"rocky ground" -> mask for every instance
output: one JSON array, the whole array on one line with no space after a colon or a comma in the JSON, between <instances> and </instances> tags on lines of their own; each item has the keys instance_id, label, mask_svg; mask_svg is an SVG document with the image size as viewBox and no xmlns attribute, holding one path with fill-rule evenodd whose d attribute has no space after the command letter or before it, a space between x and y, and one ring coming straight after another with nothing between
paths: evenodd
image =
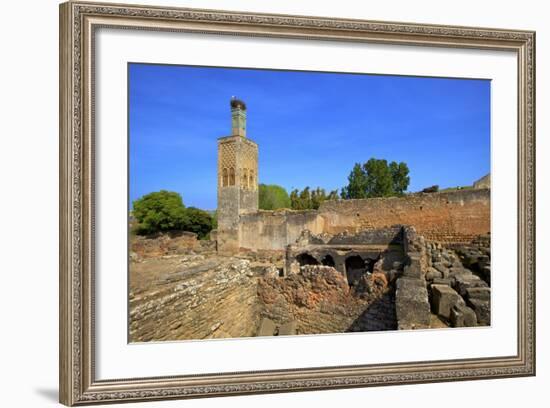
<instances>
[{"instance_id":1,"label":"rocky ground","mask_svg":"<svg viewBox=\"0 0 550 408\"><path fill-rule=\"evenodd\" d=\"M491 324L491 287L490 236L480 236L470 244L445 247L436 243L427 244L428 266L426 275L432 312L448 325L452 327L458 327L487 326Z\"/></svg>"},{"instance_id":2,"label":"rocky ground","mask_svg":"<svg viewBox=\"0 0 550 408\"><path fill-rule=\"evenodd\" d=\"M366 274L353 286L348 285L345 276L331 267L307 265L301 267L296 273L282 278L283 254L271 252L252 252L231 256L219 256L212 242L200 241L188 234L177 234L172 236L164 235L151 238L133 237L130 258L129 301L129 341L136 342L304 334L391 330L398 329L396 306L396 284L383 273ZM482 240L469 245L450 248L434 243L426 243L422 253L426 260L425 275L414 278L413 283L421 283L426 299L429 317L422 328L477 326L490 324L490 252L488 242ZM400 290L411 290L410 280L404 275ZM414 289L411 293L412 302L418 296ZM413 270L406 266L405 275Z\"/></svg>"},{"instance_id":3,"label":"rocky ground","mask_svg":"<svg viewBox=\"0 0 550 408\"><path fill-rule=\"evenodd\" d=\"M367 275L354 287L349 286L344 276L333 268L321 266L305 266L296 274L283 278L279 276L283 261L283 254L250 252L234 256L219 256L208 242L195 241L186 236L169 237L161 236L148 240L138 236L133 242L130 264L129 308L130 342L237 337L264 335L307 334L396 329L393 295L394 291L383 275Z\"/></svg>"}]
</instances>

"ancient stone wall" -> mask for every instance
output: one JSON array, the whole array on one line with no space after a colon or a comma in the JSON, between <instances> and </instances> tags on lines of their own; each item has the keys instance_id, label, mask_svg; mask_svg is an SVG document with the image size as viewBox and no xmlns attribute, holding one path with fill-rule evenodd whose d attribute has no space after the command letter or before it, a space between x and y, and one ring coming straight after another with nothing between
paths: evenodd
<instances>
[{"instance_id":1,"label":"ancient stone wall","mask_svg":"<svg viewBox=\"0 0 550 408\"><path fill-rule=\"evenodd\" d=\"M323 219L319 217L317 211L297 211L285 210L281 211L260 211L256 213L240 215L239 232L240 247L244 249L254 249L283 250L288 245L295 242L303 231L306 229L314 233L321 233L323 230Z\"/></svg>"},{"instance_id":2,"label":"ancient stone wall","mask_svg":"<svg viewBox=\"0 0 550 408\"><path fill-rule=\"evenodd\" d=\"M392 330L397 327L393 297L393 291L384 280L371 275L364 275L361 280L361 284L353 288L349 286L344 276L332 267L307 265L300 268L300 272L284 278L272 277L265 277L259 280L258 289L258 296L262 305L260 314L263 319L269 319L273 326L294 325L296 334L310 334L361 331Z\"/></svg>"},{"instance_id":3,"label":"ancient stone wall","mask_svg":"<svg viewBox=\"0 0 550 408\"><path fill-rule=\"evenodd\" d=\"M490 189L470 189L444 193L414 194L401 197L329 201L322 203L318 214L324 219L324 232L335 233L346 231L354 232L366 229L382 228L398 224L414 226L418 234L429 240L441 242L468 242L478 235L490 233Z\"/></svg>"},{"instance_id":4,"label":"ancient stone wall","mask_svg":"<svg viewBox=\"0 0 550 408\"><path fill-rule=\"evenodd\" d=\"M134 236L130 241L130 258L134 260L170 255L189 253L190 250L195 250L201 248L201 243L197 238L196 233L181 231L173 231L175 232L160 233L148 236Z\"/></svg>"}]
</instances>

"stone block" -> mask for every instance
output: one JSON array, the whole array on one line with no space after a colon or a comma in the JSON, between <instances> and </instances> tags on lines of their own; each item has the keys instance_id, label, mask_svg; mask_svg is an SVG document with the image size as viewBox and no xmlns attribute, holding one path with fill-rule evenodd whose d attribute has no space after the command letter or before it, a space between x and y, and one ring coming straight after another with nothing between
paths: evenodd
<instances>
[{"instance_id":1,"label":"stone block","mask_svg":"<svg viewBox=\"0 0 550 408\"><path fill-rule=\"evenodd\" d=\"M432 283L434 284L441 285L445 285L451 287L452 285L452 280L449 278L436 278L438 279L434 279Z\"/></svg>"},{"instance_id":2,"label":"stone block","mask_svg":"<svg viewBox=\"0 0 550 408\"><path fill-rule=\"evenodd\" d=\"M477 276L473 274L467 274L454 275L454 282L453 287L462 297L466 296L466 290L469 288L483 287L487 287L487 284Z\"/></svg>"},{"instance_id":3,"label":"stone block","mask_svg":"<svg viewBox=\"0 0 550 408\"><path fill-rule=\"evenodd\" d=\"M452 327L473 327L477 326L477 317L475 313L472 309L465 305L455 305L451 310L450 320Z\"/></svg>"},{"instance_id":4,"label":"stone block","mask_svg":"<svg viewBox=\"0 0 550 408\"><path fill-rule=\"evenodd\" d=\"M488 287L474 287L470 288L466 288L466 298L469 299L473 299L473 298L477 299L490 301L491 297L491 289Z\"/></svg>"},{"instance_id":5,"label":"stone block","mask_svg":"<svg viewBox=\"0 0 550 408\"><path fill-rule=\"evenodd\" d=\"M443 274L438 270L432 267L430 267L427 272L426 275L426 280L431 281L432 281L435 279L442 278L443 276Z\"/></svg>"},{"instance_id":6,"label":"stone block","mask_svg":"<svg viewBox=\"0 0 550 408\"><path fill-rule=\"evenodd\" d=\"M444 285L437 285L431 284L432 298L432 309L434 313L448 320L450 319L451 315L451 310L456 304L457 306L466 305L463 299L455 290L448 286Z\"/></svg>"},{"instance_id":7,"label":"stone block","mask_svg":"<svg viewBox=\"0 0 550 408\"><path fill-rule=\"evenodd\" d=\"M442 274L447 273L448 275L448 268L441 262L434 262L432 266L437 270L441 272Z\"/></svg>"},{"instance_id":8,"label":"stone block","mask_svg":"<svg viewBox=\"0 0 550 408\"><path fill-rule=\"evenodd\" d=\"M476 315L477 319L478 325L483 326L489 326L491 321L491 313L490 300L486 300L474 298L468 298L468 304L474 311Z\"/></svg>"},{"instance_id":9,"label":"stone block","mask_svg":"<svg viewBox=\"0 0 550 408\"><path fill-rule=\"evenodd\" d=\"M279 327L278 335L280 336L287 335L295 335L296 333L296 328L297 326L296 321L291 321L284 324Z\"/></svg>"},{"instance_id":10,"label":"stone block","mask_svg":"<svg viewBox=\"0 0 550 408\"><path fill-rule=\"evenodd\" d=\"M399 330L406 330L428 328L430 324L430 308L428 298L428 293L426 287L426 283L424 279L414 279L406 277L402 277L397 280L396 287L395 301L396 309L396 314Z\"/></svg>"},{"instance_id":11,"label":"stone block","mask_svg":"<svg viewBox=\"0 0 550 408\"><path fill-rule=\"evenodd\" d=\"M491 281L491 267L490 265L486 265L481 269L480 274L481 278L490 285Z\"/></svg>"},{"instance_id":12,"label":"stone block","mask_svg":"<svg viewBox=\"0 0 550 408\"><path fill-rule=\"evenodd\" d=\"M421 256L419 252L413 252L408 254L408 261L404 269L403 275L407 277L414 278L421 278L422 274L421 261L420 263Z\"/></svg>"},{"instance_id":13,"label":"stone block","mask_svg":"<svg viewBox=\"0 0 550 408\"><path fill-rule=\"evenodd\" d=\"M462 267L451 267L449 270L449 275L450 277L454 277L460 275L471 275L472 273L470 270Z\"/></svg>"},{"instance_id":14,"label":"stone block","mask_svg":"<svg viewBox=\"0 0 550 408\"><path fill-rule=\"evenodd\" d=\"M452 263L451 267L456 268L463 268L463 266L461 262L457 260L456 260Z\"/></svg>"},{"instance_id":15,"label":"stone block","mask_svg":"<svg viewBox=\"0 0 550 408\"><path fill-rule=\"evenodd\" d=\"M260 326L258 332L258 336L273 336L275 332L276 328L276 327L275 323L271 320L267 318L263 318L261 321Z\"/></svg>"}]
</instances>

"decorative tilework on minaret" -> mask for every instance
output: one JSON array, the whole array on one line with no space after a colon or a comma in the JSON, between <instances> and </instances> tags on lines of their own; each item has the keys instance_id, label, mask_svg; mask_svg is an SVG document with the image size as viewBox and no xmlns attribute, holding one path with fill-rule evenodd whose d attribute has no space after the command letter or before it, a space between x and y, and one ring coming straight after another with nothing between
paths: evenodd
<instances>
[{"instance_id":1,"label":"decorative tilework on minaret","mask_svg":"<svg viewBox=\"0 0 550 408\"><path fill-rule=\"evenodd\" d=\"M246 106L244 102L233 97L230 102L232 123L232 135L218 138L218 249L222 252L236 252L239 248L239 215L258 211L258 147L256 143L246 137Z\"/></svg>"}]
</instances>

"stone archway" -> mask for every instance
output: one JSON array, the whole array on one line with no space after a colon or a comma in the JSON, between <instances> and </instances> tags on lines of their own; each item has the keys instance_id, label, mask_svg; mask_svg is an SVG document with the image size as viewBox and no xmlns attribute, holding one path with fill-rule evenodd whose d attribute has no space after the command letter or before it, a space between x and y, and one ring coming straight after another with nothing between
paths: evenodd
<instances>
[{"instance_id":1,"label":"stone archway","mask_svg":"<svg viewBox=\"0 0 550 408\"><path fill-rule=\"evenodd\" d=\"M323 258L322 257L321 264L326 266L335 267L335 263L334 258L329 254L326 254Z\"/></svg>"},{"instance_id":2,"label":"stone archway","mask_svg":"<svg viewBox=\"0 0 550 408\"><path fill-rule=\"evenodd\" d=\"M311 255L308 253L302 253L296 256L296 261L301 265L299 266L312 265L319 265L319 263L316 258L315 258Z\"/></svg>"},{"instance_id":3,"label":"stone archway","mask_svg":"<svg viewBox=\"0 0 550 408\"><path fill-rule=\"evenodd\" d=\"M347 257L345 261L345 265L347 281L350 286L354 286L359 280L367 271L367 266L364 260L358 255L352 255Z\"/></svg>"}]
</instances>

